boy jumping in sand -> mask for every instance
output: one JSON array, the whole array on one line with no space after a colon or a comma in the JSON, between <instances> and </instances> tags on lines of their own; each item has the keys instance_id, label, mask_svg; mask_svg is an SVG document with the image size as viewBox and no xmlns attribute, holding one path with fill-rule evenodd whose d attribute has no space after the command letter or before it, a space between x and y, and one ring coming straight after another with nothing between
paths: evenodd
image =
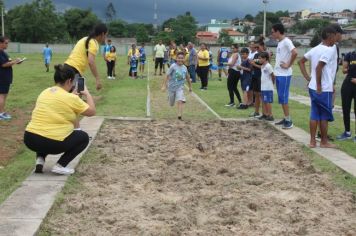
<instances>
[{"instance_id":1,"label":"boy jumping in sand","mask_svg":"<svg viewBox=\"0 0 356 236\"><path fill-rule=\"evenodd\" d=\"M184 84L187 80L189 87L189 92L192 92L192 86L188 71L186 67L183 63L184 63L185 56L183 52L178 52L176 59L176 63L172 64L167 72L167 76L163 83L162 87L162 91L164 91L168 88L168 97L170 106L174 106L177 101L178 117L179 121L182 119L183 107L185 102L184 89ZM168 82L168 86L167 85Z\"/></svg>"}]
</instances>

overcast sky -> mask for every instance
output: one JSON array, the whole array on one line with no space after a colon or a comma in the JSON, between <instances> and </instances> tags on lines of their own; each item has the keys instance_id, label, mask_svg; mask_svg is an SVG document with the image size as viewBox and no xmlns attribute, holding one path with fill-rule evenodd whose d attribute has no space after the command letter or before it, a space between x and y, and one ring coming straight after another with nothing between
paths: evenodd
<instances>
[{"instance_id":1,"label":"overcast sky","mask_svg":"<svg viewBox=\"0 0 356 236\"><path fill-rule=\"evenodd\" d=\"M231 19L237 17L241 18L248 14L254 15L259 11L263 10L262 0L156 0L158 7L158 17L160 23L169 18L190 11L199 23L208 23L211 18L220 19ZM51 0L55 3L57 10L62 11L73 7L86 8L91 8L99 17L103 17L107 5L111 2L113 3L117 13L117 17L125 20L129 22L140 22L153 23L153 18L154 0ZM267 11L274 11L283 10L296 11L304 9L308 9L314 11L338 11L346 9L356 10L356 0L277 0L269 0ZM31 0L5 0L5 5L7 10L17 5L27 2L31 2Z\"/></svg>"}]
</instances>

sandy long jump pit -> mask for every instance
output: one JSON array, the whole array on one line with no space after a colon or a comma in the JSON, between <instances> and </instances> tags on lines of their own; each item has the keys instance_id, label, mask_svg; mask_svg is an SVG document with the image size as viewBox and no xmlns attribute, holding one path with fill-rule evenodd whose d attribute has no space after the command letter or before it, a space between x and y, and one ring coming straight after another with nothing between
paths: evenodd
<instances>
[{"instance_id":1,"label":"sandy long jump pit","mask_svg":"<svg viewBox=\"0 0 356 236\"><path fill-rule=\"evenodd\" d=\"M199 122L157 121L149 122L111 121L105 123L93 146L88 157L95 155L94 160L82 163L79 167L77 176L80 186L66 194L62 203L54 209L42 227L55 235L227 235L356 235L356 200L354 195L334 185L329 177L314 168L309 158L302 150L302 146L265 124L257 122L233 122L219 121Z\"/></svg>"}]
</instances>

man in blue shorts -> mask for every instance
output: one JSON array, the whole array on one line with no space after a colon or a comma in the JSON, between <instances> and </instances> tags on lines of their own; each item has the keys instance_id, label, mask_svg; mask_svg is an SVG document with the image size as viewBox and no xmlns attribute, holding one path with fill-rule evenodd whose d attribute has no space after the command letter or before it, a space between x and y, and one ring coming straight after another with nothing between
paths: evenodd
<instances>
[{"instance_id":1,"label":"man in blue shorts","mask_svg":"<svg viewBox=\"0 0 356 236\"><path fill-rule=\"evenodd\" d=\"M44 63L46 68L46 72L49 72L49 67L52 56L52 51L48 44L48 42L45 47L43 49L43 55Z\"/></svg>"},{"instance_id":2,"label":"man in blue shorts","mask_svg":"<svg viewBox=\"0 0 356 236\"><path fill-rule=\"evenodd\" d=\"M288 103L290 83L292 75L292 67L295 60L298 54L296 49L291 40L284 35L285 30L282 24L279 23L272 26L272 37L278 40L278 45L276 51L276 62L274 70L276 78L276 85L278 96L278 101L282 106L284 114L284 119L274 124L281 125L283 129L289 129L293 127L293 123L290 116Z\"/></svg>"},{"instance_id":3,"label":"man in blue shorts","mask_svg":"<svg viewBox=\"0 0 356 236\"><path fill-rule=\"evenodd\" d=\"M223 70L226 77L227 77L228 72L227 70L227 66L229 50L230 50L229 48L224 46L224 44L221 44L221 46L219 50L218 51L217 59L218 69L218 73L219 79L217 80L221 81L221 73Z\"/></svg>"},{"instance_id":4,"label":"man in blue shorts","mask_svg":"<svg viewBox=\"0 0 356 236\"><path fill-rule=\"evenodd\" d=\"M141 76L142 80L144 76L144 72L146 61L146 56L145 47L145 43L142 43L141 48L139 50L140 55L139 60L139 69Z\"/></svg>"},{"instance_id":5,"label":"man in blue shorts","mask_svg":"<svg viewBox=\"0 0 356 236\"><path fill-rule=\"evenodd\" d=\"M299 62L300 69L304 77L308 82L309 92L311 100L310 125L310 142L309 146L312 148L316 147L316 140L315 136L318 125L320 126L321 138L320 147L329 148L335 147L336 146L328 142L327 132L328 128L328 122L334 120L332 112L332 108L333 104L332 100L333 94L333 83L336 72L335 59L334 61L335 53L333 46L336 40L336 31L331 27L325 27L322 32L322 43L313 48L305 54L303 58ZM311 64L311 75L309 76L305 66L306 60L309 60Z\"/></svg>"}]
</instances>

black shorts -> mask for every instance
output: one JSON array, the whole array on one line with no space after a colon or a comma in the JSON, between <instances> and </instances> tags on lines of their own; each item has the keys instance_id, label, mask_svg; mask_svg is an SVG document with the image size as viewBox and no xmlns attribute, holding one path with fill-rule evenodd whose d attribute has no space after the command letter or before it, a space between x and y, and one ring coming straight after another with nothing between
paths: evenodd
<instances>
[{"instance_id":1,"label":"black shorts","mask_svg":"<svg viewBox=\"0 0 356 236\"><path fill-rule=\"evenodd\" d=\"M9 83L7 84L0 84L0 94L8 94L10 89L10 85L12 84Z\"/></svg>"},{"instance_id":2,"label":"black shorts","mask_svg":"<svg viewBox=\"0 0 356 236\"><path fill-rule=\"evenodd\" d=\"M261 92L261 77L252 77L251 88L252 86L252 91L257 92Z\"/></svg>"},{"instance_id":3,"label":"black shorts","mask_svg":"<svg viewBox=\"0 0 356 236\"><path fill-rule=\"evenodd\" d=\"M158 66L159 65L162 70L163 66L163 58L155 58L155 67L157 70Z\"/></svg>"}]
</instances>

